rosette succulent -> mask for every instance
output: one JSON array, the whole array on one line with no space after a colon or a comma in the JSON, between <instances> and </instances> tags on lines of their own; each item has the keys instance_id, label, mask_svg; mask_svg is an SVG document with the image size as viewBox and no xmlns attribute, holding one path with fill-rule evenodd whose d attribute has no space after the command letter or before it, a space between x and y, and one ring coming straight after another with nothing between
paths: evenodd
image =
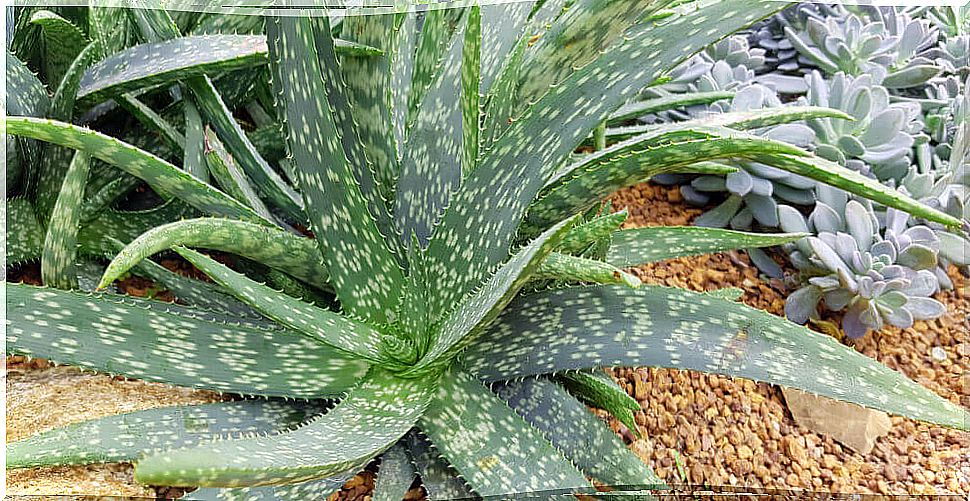
<instances>
[{"instance_id":1,"label":"rosette succulent","mask_svg":"<svg viewBox=\"0 0 970 501\"><path fill-rule=\"evenodd\" d=\"M937 264L941 241L929 227L907 225L908 215L894 209L887 210L884 230L879 231L879 221L870 205L847 199L844 194L820 187L820 200L807 218L792 207L782 206L779 210L782 228L789 231L795 228L817 234L796 243L797 250L791 252L791 260L807 279L807 285L790 294L786 300L785 311L790 320L803 323L816 316L818 303L824 300L825 307L832 311L845 311L841 323L843 331L851 338L861 337L871 330L879 330L886 324L904 328L911 327L914 321L936 318L945 312L945 307L930 296L939 289L938 281L933 271Z\"/></svg>"}]
</instances>

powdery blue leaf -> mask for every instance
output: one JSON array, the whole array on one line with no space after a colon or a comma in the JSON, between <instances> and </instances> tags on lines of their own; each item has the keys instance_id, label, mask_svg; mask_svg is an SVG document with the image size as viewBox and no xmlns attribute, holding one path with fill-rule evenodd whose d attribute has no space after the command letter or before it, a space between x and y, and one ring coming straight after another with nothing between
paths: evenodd
<instances>
[{"instance_id":1,"label":"powdery blue leaf","mask_svg":"<svg viewBox=\"0 0 970 501\"><path fill-rule=\"evenodd\" d=\"M481 339L462 356L466 368L488 381L573 369L612 366L648 366L696 370L778 384L928 422L966 430L970 421L970 413L899 374L830 338L760 310L707 295L672 288L645 286L635 289L601 286L548 291L525 296L512 303Z\"/></svg>"},{"instance_id":2,"label":"powdery blue leaf","mask_svg":"<svg viewBox=\"0 0 970 501\"><path fill-rule=\"evenodd\" d=\"M373 369L334 409L294 431L272 436L220 441L196 447L177 449L146 457L136 464L135 477L137 481L153 485L194 485L218 487L244 487L293 483L321 478L358 468L392 445L411 428L426 409L436 391L436 378L401 379L379 369Z\"/></svg>"},{"instance_id":3,"label":"powdery blue leaf","mask_svg":"<svg viewBox=\"0 0 970 501\"><path fill-rule=\"evenodd\" d=\"M741 249L777 246L799 240L808 234L800 233L767 234L742 232L724 229L695 227L645 227L615 232L605 260L610 263L622 268L636 266L671 258Z\"/></svg>"},{"instance_id":4,"label":"powdery blue leaf","mask_svg":"<svg viewBox=\"0 0 970 501\"><path fill-rule=\"evenodd\" d=\"M594 480L613 489L622 490L655 488L665 488L665 484L639 457L626 447L622 440L584 405L555 383L545 378L509 382L496 392L521 416L541 432L581 470Z\"/></svg>"},{"instance_id":5,"label":"powdery blue leaf","mask_svg":"<svg viewBox=\"0 0 970 501\"><path fill-rule=\"evenodd\" d=\"M465 372L453 372L444 375L437 393L427 412L420 419L419 426L433 442L436 448L461 475L477 494L484 496L494 496L543 492L542 494L592 491L590 483L540 432L509 408L507 404Z\"/></svg>"},{"instance_id":6,"label":"powdery blue leaf","mask_svg":"<svg viewBox=\"0 0 970 501\"><path fill-rule=\"evenodd\" d=\"M85 294L7 283L7 352L44 358L92 370L189 387L236 393L297 398L320 398L340 395L367 371L362 361L344 357L334 350L292 331L281 330L235 317L206 313L176 305L103 294ZM51 318L51 311L57 311L60 319Z\"/></svg>"},{"instance_id":7,"label":"powdery blue leaf","mask_svg":"<svg viewBox=\"0 0 970 501\"><path fill-rule=\"evenodd\" d=\"M331 311L320 308L283 294L250 279L244 275L236 272L208 257L195 251L182 247L174 249L186 259L240 300L275 321L295 331L303 333L312 339L372 362L379 361L380 338L382 334L363 323L349 319Z\"/></svg>"},{"instance_id":8,"label":"powdery blue leaf","mask_svg":"<svg viewBox=\"0 0 970 501\"><path fill-rule=\"evenodd\" d=\"M7 468L78 464L121 462L136 460L149 452L204 443L220 437L283 431L294 427L327 410L323 403L287 402L276 400L244 400L189 406L155 408L84 421L42 432L22 440L8 443L6 447Z\"/></svg>"}]
</instances>

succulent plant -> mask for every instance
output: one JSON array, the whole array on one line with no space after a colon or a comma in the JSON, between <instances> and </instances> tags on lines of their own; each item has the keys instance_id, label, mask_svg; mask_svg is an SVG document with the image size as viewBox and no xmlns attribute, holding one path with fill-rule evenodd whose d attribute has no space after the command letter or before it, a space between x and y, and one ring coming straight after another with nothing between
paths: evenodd
<instances>
[{"instance_id":1,"label":"succulent plant","mask_svg":"<svg viewBox=\"0 0 970 501\"><path fill-rule=\"evenodd\" d=\"M608 192L653 175L714 158L748 158L781 167L956 228L962 223L862 176L783 143L726 128L771 124L784 111L664 125L579 158L572 154L611 113L689 54L770 12L771 0L654 3L578 1L574 4L536 41L528 29L499 22L514 18L528 26L530 12L516 4L429 10L417 29L414 13L345 16L338 32L351 44L341 53L328 17L267 17L264 35L247 35L267 61L294 184L270 170L220 100L209 79L236 59L163 50L201 42L184 36L165 10L129 11L142 38L154 41L105 56L80 108L150 88L189 97L200 113L185 112L182 168L109 135L60 120L8 116L6 132L77 151L60 184L40 255L45 277L62 288L7 284L7 351L131 377L272 399L142 411L85 422L7 444L7 467L122 461L135 462L135 479L153 485L201 486L194 499L323 499L375 458L380 458L375 498L402 499L417 473L432 497L505 497L519 493L593 491L592 481L629 488L660 488L663 483L580 402L595 403L623 417L630 400L592 370L619 365L672 367L727 374L775 383L965 430L969 413L872 359L781 318L733 302L730 293L697 293L640 284L618 268L694 253L776 245L804 235L761 235L706 228L618 229L623 213L579 219ZM105 286L156 253L171 248L216 283L207 285L242 307L239 313L73 290L72 253L56 252L87 233L112 259L98 285ZM79 192L93 157L142 180L164 199L144 228L106 209L84 225ZM486 59L482 40L507 37L508 55ZM38 232L13 231L18 247L37 246ZM32 204L18 202L17 224L31 224ZM232 255L232 268L194 249L216 250ZM532 291L536 279L569 285ZM118 228L119 239L99 238L105 225ZM312 237L290 227L307 220ZM277 210L269 218L253 196ZM739 355L737 339L743 335L750 349ZM200 175L206 158L214 176ZM193 218L172 217L184 208ZM640 55L653 53L645 69Z\"/></svg>"},{"instance_id":2,"label":"succulent plant","mask_svg":"<svg viewBox=\"0 0 970 501\"><path fill-rule=\"evenodd\" d=\"M886 324L904 328L912 326L913 321L936 318L945 312L945 307L930 296L940 288L933 270L937 266L940 240L930 227L908 225L909 214L893 209L886 211L884 230L879 231L879 220L871 205L848 199L843 193L820 186L819 201L807 218L790 206L779 207L781 225L787 232L796 229L817 234L796 243L797 250L791 253L792 262L807 278L807 285L790 294L786 301L785 312L790 320L803 323L816 316L818 303L823 300L828 310L845 312L840 324L848 337L857 339L871 330L879 330Z\"/></svg>"},{"instance_id":3,"label":"succulent plant","mask_svg":"<svg viewBox=\"0 0 970 501\"><path fill-rule=\"evenodd\" d=\"M842 15L842 11L838 5L831 6L826 4L806 3L797 3L752 26L748 31L748 40L751 46L760 48L765 51L765 63L767 68L773 72L792 74L802 74L817 68L812 60L797 51L791 41L786 38L785 27L798 32L803 32L809 19L821 20L828 16L834 16Z\"/></svg>"},{"instance_id":4,"label":"succulent plant","mask_svg":"<svg viewBox=\"0 0 970 501\"><path fill-rule=\"evenodd\" d=\"M940 68L922 54L937 44L938 30L924 19L914 19L904 12L892 7L866 9L866 15L847 12L841 16L826 17L822 20L812 17L807 18L805 29L801 32L786 26L785 32L789 40L800 53L814 62L820 69L828 74L845 73L852 76L869 75L875 83L893 89L903 89L921 86L940 73Z\"/></svg>"}]
</instances>

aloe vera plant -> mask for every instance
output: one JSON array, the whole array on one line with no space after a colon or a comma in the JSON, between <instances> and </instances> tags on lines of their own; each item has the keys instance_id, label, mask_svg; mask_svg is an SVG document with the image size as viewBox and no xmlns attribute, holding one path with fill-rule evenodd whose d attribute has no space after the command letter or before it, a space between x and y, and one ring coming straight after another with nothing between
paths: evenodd
<instances>
[{"instance_id":1,"label":"aloe vera plant","mask_svg":"<svg viewBox=\"0 0 970 501\"><path fill-rule=\"evenodd\" d=\"M691 169L713 158L747 158L853 191L958 230L964 222L790 145L737 130L792 120L784 111L663 125L582 157L572 153L625 102L694 52L777 8L770 0L609 3L579 0L567 10L520 12L516 3L427 12L418 30L412 13L374 15L344 20L336 31L327 17L288 16L264 20L273 112L286 135L287 166L277 180L230 162L258 155L232 127L216 127L221 107L202 114L224 146L191 120L179 132L207 157L210 180L110 136L59 121L8 116L7 132L73 149L135 175L168 200L154 211L185 209L191 217L165 225L113 220L111 211L71 229L83 246L86 234L114 224L123 243L98 284L103 288L159 250L172 249L215 282L215 289L258 317L113 295L8 284L7 351L143 379L258 397L286 397L272 405L233 403L146 411L86 422L7 444L7 467L134 461L136 481L154 485L201 486L194 499L312 499L325 497L374 459L380 457L375 497L401 499L417 473L433 496L508 496L521 493L594 491L592 481L628 489L663 488L662 481L582 404L602 406L629 422L629 397L594 371L605 366L643 365L696 370L771 382L942 425L967 430L968 412L869 358L791 322L734 302L733 292L699 293L641 284L619 268L684 255L797 241L803 233L764 235L700 228L619 229L626 215L594 212L603 194L660 173ZM303 221L267 216L253 200L281 182L298 195ZM163 10L139 17L142 36L178 33L178 26ZM378 52L340 53L334 35L377 45ZM199 104L211 95L191 79L211 77L204 70L185 83ZM232 268L196 249L216 250L236 256ZM483 40L504 40L505 54L497 58ZM739 357L735 340L744 333L749 349ZM290 230L306 220L313 238ZM136 93L126 84L104 92ZM322 400L340 400L328 410L316 404ZM216 423L200 433L196 420ZM57 322L42 320L56 308ZM63 184L76 185L70 170Z\"/></svg>"}]
</instances>

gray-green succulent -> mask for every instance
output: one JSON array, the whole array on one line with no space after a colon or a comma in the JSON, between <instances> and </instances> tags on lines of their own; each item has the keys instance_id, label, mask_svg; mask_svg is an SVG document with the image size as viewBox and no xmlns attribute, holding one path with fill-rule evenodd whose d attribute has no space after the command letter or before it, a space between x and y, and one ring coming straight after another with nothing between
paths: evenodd
<instances>
[{"instance_id":1,"label":"gray-green succulent","mask_svg":"<svg viewBox=\"0 0 970 501\"><path fill-rule=\"evenodd\" d=\"M620 229L626 214L594 213L605 194L663 172L705 172L703 162L718 159L750 160L823 182L958 230L963 222L795 146L746 132L811 116L837 116L836 110L782 108L715 115L640 131L591 153L573 154L617 109L692 54L780 7L771 0L617 1L580 0L569 4L527 2L344 17L338 28L327 17L269 16L256 26L170 15L164 10L91 10L91 15L117 23L98 34L93 68L111 75L84 99L74 100L85 70L73 62L70 115L8 116L6 133L45 143L44 158L68 158L51 164L8 213L8 241L23 259L40 258L46 287L7 283L7 351L113 374L248 396L244 401L144 411L80 423L7 444L7 468L131 460L137 481L153 485L199 486L192 499L320 499L379 457L375 499L401 500L417 474L434 497L506 497L523 493L592 492L594 481L628 489L663 488L662 481L583 405L597 404L629 422L630 398L598 368L641 365L696 370L771 382L955 428L967 429L969 413L872 359L786 320L735 302L735 291L701 293L643 284L620 269L676 256L794 242L805 233L764 235L691 227ZM238 93L252 121L278 125L287 153L281 166L270 165L250 140L226 99L240 55L233 50L181 59L165 48L188 46L214 34L181 36L191 25L244 30L245 61L267 78ZM130 270L164 278L183 305L82 290L77 258L98 253L111 260L98 284L103 289ZM162 137L176 153L158 156L114 136L103 118L133 112L140 126ZM118 211L111 175L120 172L144 182L161 200L144 211ZM169 272L148 257L169 248L211 279L208 283ZM91 118L100 131L71 122L76 114ZM91 207L78 193L99 185ZM232 267L196 249L221 252ZM161 57L156 75L145 56Z\"/></svg>"}]
</instances>

